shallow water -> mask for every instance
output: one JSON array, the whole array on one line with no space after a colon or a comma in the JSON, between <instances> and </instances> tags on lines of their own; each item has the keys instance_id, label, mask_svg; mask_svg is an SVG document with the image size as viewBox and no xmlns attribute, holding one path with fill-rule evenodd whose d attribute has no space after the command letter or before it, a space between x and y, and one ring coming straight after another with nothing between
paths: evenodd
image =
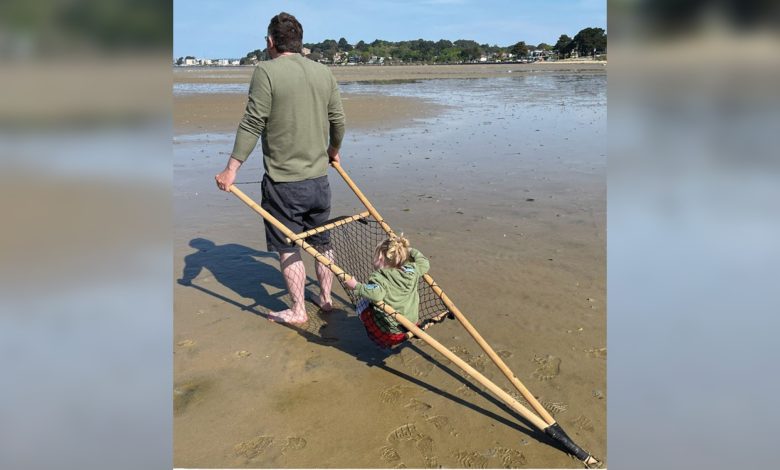
<instances>
[{"instance_id":1,"label":"shallow water","mask_svg":"<svg viewBox=\"0 0 780 470\"><path fill-rule=\"evenodd\" d=\"M538 396L575 441L598 456L606 458L605 176L606 154L606 74L544 73L502 78L424 80L408 83L350 83L342 85L342 93L406 96L448 106L438 115L391 130L348 131L342 150L343 166L394 229L403 232L432 260L431 274L531 391ZM299 329L267 323L261 316L287 303L276 257L265 252L261 222L236 197L215 190L212 176L222 169L232 147L233 134L198 134L174 138L175 275L194 274L193 286L175 286L175 466L300 467L480 467L520 466L566 468L579 465L462 377L459 370L417 339L389 357L370 344L348 304L325 317L309 306L310 322ZM459 325L451 320L429 332L506 390L511 388ZM364 209L335 172L331 172L333 215L354 214ZM259 181L262 173L262 159L255 153L239 172L239 182ZM259 201L259 184L245 184L240 188Z\"/></svg>"}]
</instances>

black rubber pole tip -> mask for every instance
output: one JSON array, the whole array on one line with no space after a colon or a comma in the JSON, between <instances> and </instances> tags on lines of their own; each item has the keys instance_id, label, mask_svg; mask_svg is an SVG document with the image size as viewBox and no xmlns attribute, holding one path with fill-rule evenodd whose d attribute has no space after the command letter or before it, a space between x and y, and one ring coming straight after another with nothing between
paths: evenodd
<instances>
[{"instance_id":1,"label":"black rubber pole tip","mask_svg":"<svg viewBox=\"0 0 780 470\"><path fill-rule=\"evenodd\" d=\"M549 426L543 431L555 440L566 450L584 463L591 457L589 453L585 451L574 443L560 426L558 423Z\"/></svg>"}]
</instances>

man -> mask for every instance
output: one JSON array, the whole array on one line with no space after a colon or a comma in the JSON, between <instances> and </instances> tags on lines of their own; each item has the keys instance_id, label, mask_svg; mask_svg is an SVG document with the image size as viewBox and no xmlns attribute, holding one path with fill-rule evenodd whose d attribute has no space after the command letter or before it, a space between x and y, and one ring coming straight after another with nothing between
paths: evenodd
<instances>
[{"instance_id":1,"label":"man","mask_svg":"<svg viewBox=\"0 0 780 470\"><path fill-rule=\"evenodd\" d=\"M328 67L305 58L301 55L303 28L294 16L283 12L271 19L266 38L268 52L272 60L259 63L252 76L246 112L238 127L233 151L225 169L215 177L218 188L226 192L235 180L237 171L261 138L265 172L262 183L262 207L297 234L323 224L330 215L330 190L327 178L328 161L340 162L339 150L344 136L344 115L337 84ZM269 314L270 319L277 322L302 323L308 320L304 303L305 268L297 246L286 243L284 234L265 221L267 250L279 252L281 269L293 303L290 309ZM319 305L324 312L331 309L332 273L318 261L316 273L321 289ZM328 258L333 259L329 233L325 233L308 238L309 242Z\"/></svg>"}]
</instances>

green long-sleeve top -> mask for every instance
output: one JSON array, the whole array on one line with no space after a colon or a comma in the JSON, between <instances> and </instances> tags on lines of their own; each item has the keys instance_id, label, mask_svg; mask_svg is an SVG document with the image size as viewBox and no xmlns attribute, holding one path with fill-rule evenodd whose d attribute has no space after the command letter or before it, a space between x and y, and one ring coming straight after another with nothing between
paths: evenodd
<instances>
[{"instance_id":1,"label":"green long-sleeve top","mask_svg":"<svg viewBox=\"0 0 780 470\"><path fill-rule=\"evenodd\" d=\"M418 286L420 277L427 273L430 267L429 260L418 250L410 248L410 260L399 268L384 268L373 272L365 284L357 283L355 290L356 294L369 300L373 303L383 301L406 318L416 324L419 320L419 299ZM375 309L374 316L377 325L387 332L396 333L403 331L398 323L384 313Z\"/></svg>"},{"instance_id":2,"label":"green long-sleeve top","mask_svg":"<svg viewBox=\"0 0 780 470\"><path fill-rule=\"evenodd\" d=\"M344 134L345 122L342 104L336 80L327 67L297 54L279 56L274 60L260 62L255 69L251 81L245 114L238 127L231 157L243 162L255 148L257 141L261 138L265 171L274 182L302 181L326 175L328 162L327 147L340 148Z\"/></svg>"}]
</instances>

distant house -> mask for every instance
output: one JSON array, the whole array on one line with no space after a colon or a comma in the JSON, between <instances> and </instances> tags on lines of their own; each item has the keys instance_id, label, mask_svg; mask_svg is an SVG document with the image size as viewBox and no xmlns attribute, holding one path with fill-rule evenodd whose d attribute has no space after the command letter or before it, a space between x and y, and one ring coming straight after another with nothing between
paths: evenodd
<instances>
[{"instance_id":1,"label":"distant house","mask_svg":"<svg viewBox=\"0 0 780 470\"><path fill-rule=\"evenodd\" d=\"M302 50L301 54L304 56L307 56L311 54L311 50L309 48L303 47Z\"/></svg>"},{"instance_id":2,"label":"distant house","mask_svg":"<svg viewBox=\"0 0 780 470\"><path fill-rule=\"evenodd\" d=\"M187 66L193 66L198 64L198 60L193 58L188 58L184 60L184 65Z\"/></svg>"},{"instance_id":3,"label":"distant house","mask_svg":"<svg viewBox=\"0 0 780 470\"><path fill-rule=\"evenodd\" d=\"M240 65L240 60L236 59L237 60L232 60L230 61L230 65Z\"/></svg>"},{"instance_id":4,"label":"distant house","mask_svg":"<svg viewBox=\"0 0 780 470\"><path fill-rule=\"evenodd\" d=\"M348 58L348 54L345 52L338 52L334 54L333 61L334 64L343 64L347 62Z\"/></svg>"},{"instance_id":5,"label":"distant house","mask_svg":"<svg viewBox=\"0 0 780 470\"><path fill-rule=\"evenodd\" d=\"M227 59L218 59L217 61L217 65L221 66L225 66L229 65L229 60Z\"/></svg>"}]
</instances>

